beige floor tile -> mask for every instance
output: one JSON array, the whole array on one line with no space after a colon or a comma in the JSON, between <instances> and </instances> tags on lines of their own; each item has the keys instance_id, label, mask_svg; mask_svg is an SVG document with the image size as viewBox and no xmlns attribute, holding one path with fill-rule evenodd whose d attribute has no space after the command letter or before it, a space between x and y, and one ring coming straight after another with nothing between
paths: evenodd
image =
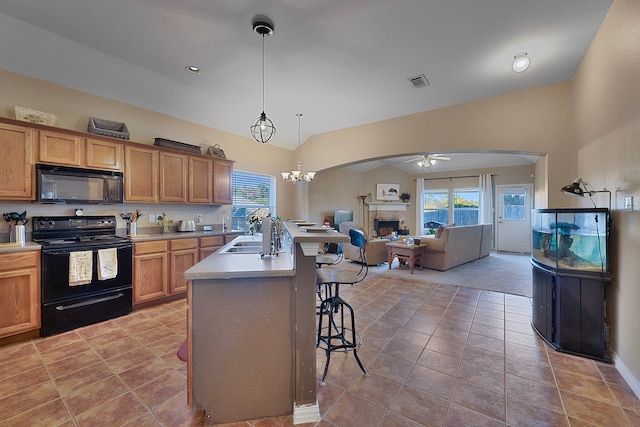
<instances>
[{"instance_id":1,"label":"beige floor tile","mask_svg":"<svg viewBox=\"0 0 640 427\"><path fill-rule=\"evenodd\" d=\"M370 377L361 377L348 387L347 391L377 403L385 407L389 407L401 386L401 383L376 374L370 374Z\"/></svg>"},{"instance_id":2,"label":"beige floor tile","mask_svg":"<svg viewBox=\"0 0 640 427\"><path fill-rule=\"evenodd\" d=\"M101 359L95 351L90 349L85 351L58 361L46 365L50 374L55 378L63 376L72 372L77 371L91 365L101 362Z\"/></svg>"},{"instance_id":3,"label":"beige floor tile","mask_svg":"<svg viewBox=\"0 0 640 427\"><path fill-rule=\"evenodd\" d=\"M71 416L61 399L56 399L49 402L21 413L18 415L2 423L2 427L22 427L27 426L31 427L70 426L74 426Z\"/></svg>"},{"instance_id":4,"label":"beige floor tile","mask_svg":"<svg viewBox=\"0 0 640 427\"><path fill-rule=\"evenodd\" d=\"M16 370L16 375L0 380L0 398L14 394L31 387L50 381L50 376L44 366L42 366L26 371Z\"/></svg>"},{"instance_id":5,"label":"beige floor tile","mask_svg":"<svg viewBox=\"0 0 640 427\"><path fill-rule=\"evenodd\" d=\"M457 380L451 398L451 402L455 403L461 406L502 422L505 421L505 395L462 380Z\"/></svg>"},{"instance_id":6,"label":"beige floor tile","mask_svg":"<svg viewBox=\"0 0 640 427\"><path fill-rule=\"evenodd\" d=\"M55 379L57 385L63 395L67 395L76 390L84 387L88 385L109 377L113 375L113 371L103 362L99 362L97 363L86 367L77 371L72 372Z\"/></svg>"},{"instance_id":7,"label":"beige floor tile","mask_svg":"<svg viewBox=\"0 0 640 427\"><path fill-rule=\"evenodd\" d=\"M76 419L81 427L86 426L99 427L103 426L108 427L124 424L138 417L146 412L144 406L134 397L132 393L127 393L112 400L95 407L84 413L76 417Z\"/></svg>"},{"instance_id":8,"label":"beige floor tile","mask_svg":"<svg viewBox=\"0 0 640 427\"><path fill-rule=\"evenodd\" d=\"M390 409L414 421L424 425L435 426L441 425L445 417L448 404L448 400L422 390L404 384Z\"/></svg>"},{"instance_id":9,"label":"beige floor tile","mask_svg":"<svg viewBox=\"0 0 640 427\"><path fill-rule=\"evenodd\" d=\"M111 342L102 344L94 348L94 351L103 359L107 360L115 358L123 354L137 350L142 349L142 344L137 339L127 334L122 338L118 339Z\"/></svg>"},{"instance_id":10,"label":"beige floor tile","mask_svg":"<svg viewBox=\"0 0 640 427\"><path fill-rule=\"evenodd\" d=\"M155 408L154 412L161 422L166 426L200 427L205 425L205 416L204 411L193 410L193 411L188 408L186 396L186 391L172 398Z\"/></svg>"},{"instance_id":11,"label":"beige floor tile","mask_svg":"<svg viewBox=\"0 0 640 427\"><path fill-rule=\"evenodd\" d=\"M385 415L379 427L422 427L423 425L393 411L388 411Z\"/></svg>"},{"instance_id":12,"label":"beige floor tile","mask_svg":"<svg viewBox=\"0 0 640 427\"><path fill-rule=\"evenodd\" d=\"M460 368L456 377L459 379L469 382L497 393L504 394L505 390L505 375L504 370L496 370L464 360L460 363Z\"/></svg>"},{"instance_id":13,"label":"beige floor tile","mask_svg":"<svg viewBox=\"0 0 640 427\"><path fill-rule=\"evenodd\" d=\"M483 414L453 403L450 403L443 425L443 427L458 427L462 426L469 427L496 427L505 426L504 422L494 419Z\"/></svg>"},{"instance_id":14,"label":"beige floor tile","mask_svg":"<svg viewBox=\"0 0 640 427\"><path fill-rule=\"evenodd\" d=\"M163 375L168 373L172 370L170 366L161 359L156 357L146 361L142 364L129 369L123 372L119 373L120 378L131 388L136 388L153 380Z\"/></svg>"},{"instance_id":15,"label":"beige floor tile","mask_svg":"<svg viewBox=\"0 0 640 427\"><path fill-rule=\"evenodd\" d=\"M575 394L567 391L561 390L562 398L564 402L567 414L571 417L594 424L594 425L611 427L620 426L629 426L629 421L622 408L596 400L588 398L582 395Z\"/></svg>"},{"instance_id":16,"label":"beige floor tile","mask_svg":"<svg viewBox=\"0 0 640 427\"><path fill-rule=\"evenodd\" d=\"M509 426L520 427L558 427L569 426L566 415L562 412L557 412L516 399L507 398L507 423Z\"/></svg>"},{"instance_id":17,"label":"beige floor tile","mask_svg":"<svg viewBox=\"0 0 640 427\"><path fill-rule=\"evenodd\" d=\"M133 390L135 393L149 408L153 408L178 395L186 390L187 384L186 379L175 371L170 371L170 372L155 379Z\"/></svg>"},{"instance_id":18,"label":"beige floor tile","mask_svg":"<svg viewBox=\"0 0 640 427\"><path fill-rule=\"evenodd\" d=\"M516 376L510 374L506 374L506 393L508 397L526 402L533 405L537 405L553 411L562 412L563 407L559 392L556 387Z\"/></svg>"},{"instance_id":19,"label":"beige floor tile","mask_svg":"<svg viewBox=\"0 0 640 427\"><path fill-rule=\"evenodd\" d=\"M607 403L612 404L616 404L617 402L606 383L601 380L562 370L556 370L555 374L558 386L561 390L565 390Z\"/></svg>"},{"instance_id":20,"label":"beige floor tile","mask_svg":"<svg viewBox=\"0 0 640 427\"><path fill-rule=\"evenodd\" d=\"M367 366L369 373L374 373L399 382L403 382L407 377L411 371L414 363L383 354L378 354L376 358Z\"/></svg>"},{"instance_id":21,"label":"beige floor tile","mask_svg":"<svg viewBox=\"0 0 640 427\"><path fill-rule=\"evenodd\" d=\"M324 388L316 383L318 404L324 419L301 427L353 427L354 414L364 413L366 427L473 426L561 426L640 425L639 401L613 365L554 351L532 330L530 298L422 281L397 268L391 277L372 273L364 283L343 290L343 295L355 306L357 326L363 340L359 353L371 376L365 378L351 353L334 352ZM189 410L186 401L187 366L175 354L186 335L186 301L178 300L63 334L0 347L0 420L10 417L2 426L36 425L66 427L90 425L161 426L205 426L205 413ZM291 415L229 424L224 427L292 427ZM326 361L324 350L316 351L318 381ZM415 273L429 277L429 271Z\"/></svg>"},{"instance_id":22,"label":"beige floor tile","mask_svg":"<svg viewBox=\"0 0 640 427\"><path fill-rule=\"evenodd\" d=\"M102 380L89 384L83 388L77 389L66 396L66 400L71 410L74 415L79 415L128 392L130 390L115 376L113 375Z\"/></svg>"},{"instance_id":23,"label":"beige floor tile","mask_svg":"<svg viewBox=\"0 0 640 427\"><path fill-rule=\"evenodd\" d=\"M422 366L416 365L408 377L405 383L411 386L428 392L443 398L448 399L450 398L453 387L455 381L455 377Z\"/></svg>"},{"instance_id":24,"label":"beige floor tile","mask_svg":"<svg viewBox=\"0 0 640 427\"><path fill-rule=\"evenodd\" d=\"M425 348L417 363L422 366L450 375L455 376L458 371L460 363L460 359L455 357L449 356L448 355L431 350Z\"/></svg>"},{"instance_id":25,"label":"beige floor tile","mask_svg":"<svg viewBox=\"0 0 640 427\"><path fill-rule=\"evenodd\" d=\"M342 395L329 410L325 413L324 418L338 426L347 426L352 425L354 415L357 414L358 422L365 426L377 426L385 415L386 409L379 405L359 396L347 392Z\"/></svg>"},{"instance_id":26,"label":"beige floor tile","mask_svg":"<svg viewBox=\"0 0 640 427\"><path fill-rule=\"evenodd\" d=\"M59 394L55 386L51 380L25 389L11 395L0 398L0 422L7 420L32 409L59 399Z\"/></svg>"}]
</instances>

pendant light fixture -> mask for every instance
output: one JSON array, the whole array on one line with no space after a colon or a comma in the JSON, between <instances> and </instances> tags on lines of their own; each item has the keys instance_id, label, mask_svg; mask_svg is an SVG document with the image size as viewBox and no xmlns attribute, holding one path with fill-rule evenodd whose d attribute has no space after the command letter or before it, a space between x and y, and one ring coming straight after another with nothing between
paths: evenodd
<instances>
[{"instance_id":1,"label":"pendant light fixture","mask_svg":"<svg viewBox=\"0 0 640 427\"><path fill-rule=\"evenodd\" d=\"M297 163L297 170L282 172L281 173L283 180L292 182L294 184L300 181L304 181L308 183L314 179L316 172L302 172L301 167L301 163L299 160ZM295 113L298 118L298 147L300 147L301 133L301 121L302 113Z\"/></svg>"},{"instance_id":2,"label":"pendant light fixture","mask_svg":"<svg viewBox=\"0 0 640 427\"><path fill-rule=\"evenodd\" d=\"M261 143L267 143L272 139L276 132L276 129L273 123L266 115L264 110L265 100L265 71L264 48L264 39L273 35L274 31L274 27L270 22L262 21L257 21L253 23L253 28L254 32L262 37L262 98L263 104L262 112L258 118L251 123L250 130L255 140Z\"/></svg>"}]
</instances>

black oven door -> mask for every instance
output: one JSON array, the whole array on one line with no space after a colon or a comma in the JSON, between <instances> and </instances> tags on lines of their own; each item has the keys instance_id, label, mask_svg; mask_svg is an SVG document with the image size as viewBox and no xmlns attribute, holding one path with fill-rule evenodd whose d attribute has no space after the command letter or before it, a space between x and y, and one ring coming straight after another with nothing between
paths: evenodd
<instances>
[{"instance_id":1,"label":"black oven door","mask_svg":"<svg viewBox=\"0 0 640 427\"><path fill-rule=\"evenodd\" d=\"M98 248L92 247L93 264L92 281L85 285L69 286L69 264L70 252L85 250L81 248L47 249L42 251L41 270L42 304L58 301L62 301L83 296L103 293L107 291L130 287L132 283L132 245L130 241L119 244L115 244L109 247L116 247L117 253L117 274L114 278L103 280L98 280Z\"/></svg>"}]
</instances>

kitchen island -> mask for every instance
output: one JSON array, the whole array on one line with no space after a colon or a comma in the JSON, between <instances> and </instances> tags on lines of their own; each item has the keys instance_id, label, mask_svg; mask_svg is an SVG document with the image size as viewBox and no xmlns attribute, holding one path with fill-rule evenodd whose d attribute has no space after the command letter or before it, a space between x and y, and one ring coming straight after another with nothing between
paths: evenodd
<instances>
[{"instance_id":1,"label":"kitchen island","mask_svg":"<svg viewBox=\"0 0 640 427\"><path fill-rule=\"evenodd\" d=\"M194 408L204 410L208 424L223 423L293 414L295 423L319 421L319 412L316 396L315 341L316 329L315 277L316 273L315 258L321 244L348 242L348 237L335 231L308 232L290 222L284 224L281 250L275 255L262 256L258 253L233 252L231 247L250 244L261 237L241 236L185 272L185 278L191 281L188 291L188 382L189 402Z\"/></svg>"}]
</instances>

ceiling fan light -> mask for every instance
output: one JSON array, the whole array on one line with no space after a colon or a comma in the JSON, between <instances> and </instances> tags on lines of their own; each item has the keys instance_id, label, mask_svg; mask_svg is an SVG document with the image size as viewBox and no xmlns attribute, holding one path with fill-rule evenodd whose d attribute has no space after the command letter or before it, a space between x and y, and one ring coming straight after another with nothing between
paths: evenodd
<instances>
[{"instance_id":1,"label":"ceiling fan light","mask_svg":"<svg viewBox=\"0 0 640 427\"><path fill-rule=\"evenodd\" d=\"M289 180L290 172L281 172L282 179L285 181L288 181Z\"/></svg>"},{"instance_id":2,"label":"ceiling fan light","mask_svg":"<svg viewBox=\"0 0 640 427\"><path fill-rule=\"evenodd\" d=\"M526 71L529 67L530 63L527 52L520 52L514 56L514 60L512 64L512 68L514 72L519 73Z\"/></svg>"}]
</instances>

